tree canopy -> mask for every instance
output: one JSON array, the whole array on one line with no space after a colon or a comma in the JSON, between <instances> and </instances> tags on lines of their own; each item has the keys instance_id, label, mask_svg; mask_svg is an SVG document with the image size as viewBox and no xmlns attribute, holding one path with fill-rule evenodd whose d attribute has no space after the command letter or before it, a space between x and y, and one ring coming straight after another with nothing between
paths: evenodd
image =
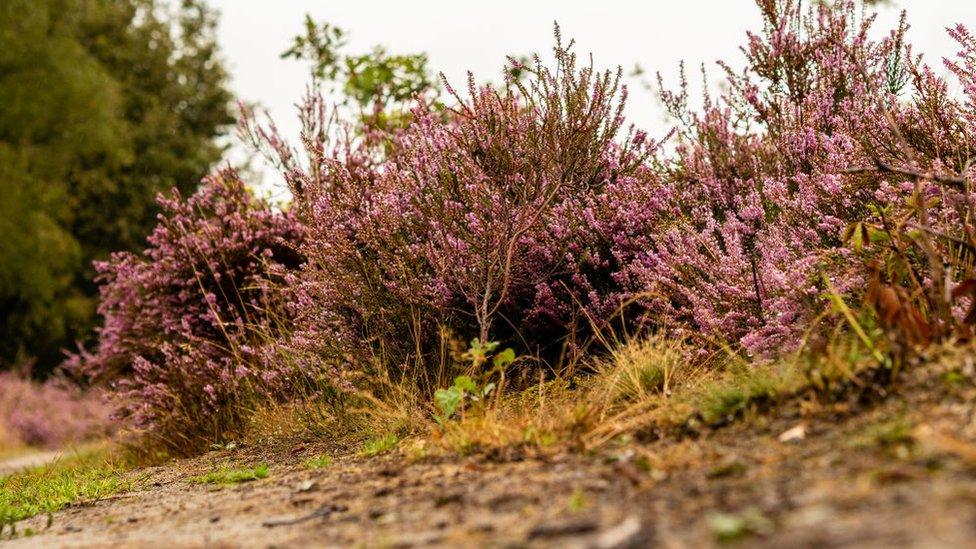
<instances>
[{"instance_id":1,"label":"tree canopy","mask_svg":"<svg viewBox=\"0 0 976 549\"><path fill-rule=\"evenodd\" d=\"M223 153L216 139L233 120L226 75L214 40L215 15L199 0L182 0L176 5L154 0L6 0L0 4L0 119L0 277L0 366L37 359L40 372L49 369L60 360L62 349L87 336L93 322L95 294L92 261L107 258L112 251L139 249L156 221L155 194L174 188L190 192Z\"/></svg>"}]
</instances>

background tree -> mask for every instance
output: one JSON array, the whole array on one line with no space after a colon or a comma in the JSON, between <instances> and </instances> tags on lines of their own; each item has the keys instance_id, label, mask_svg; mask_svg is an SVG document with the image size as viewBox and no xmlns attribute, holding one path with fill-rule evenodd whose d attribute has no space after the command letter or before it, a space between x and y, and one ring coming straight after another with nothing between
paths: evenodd
<instances>
[{"instance_id":1,"label":"background tree","mask_svg":"<svg viewBox=\"0 0 976 549\"><path fill-rule=\"evenodd\" d=\"M428 67L427 54L391 54L381 46L376 46L369 52L358 54L345 53L348 32L327 22L318 23L306 14L304 33L294 37L291 47L282 53L280 57L302 60L310 63L313 80L317 83L326 85L328 91L337 96L341 105L355 109L359 128L367 132L371 130L389 131L406 125L410 119L410 110L418 102L428 105L436 105L440 92L436 78Z\"/></svg>"},{"instance_id":2,"label":"background tree","mask_svg":"<svg viewBox=\"0 0 976 549\"><path fill-rule=\"evenodd\" d=\"M155 194L175 187L185 193L193 190L223 152L216 139L233 120L230 95L214 39L215 15L199 0L183 0L177 5L154 0L6 0L0 4L0 120L0 236L0 366L37 359L39 371L47 371L61 360L61 349L87 337L94 318L93 260L106 258L111 251L140 249L156 220Z\"/></svg>"}]
</instances>

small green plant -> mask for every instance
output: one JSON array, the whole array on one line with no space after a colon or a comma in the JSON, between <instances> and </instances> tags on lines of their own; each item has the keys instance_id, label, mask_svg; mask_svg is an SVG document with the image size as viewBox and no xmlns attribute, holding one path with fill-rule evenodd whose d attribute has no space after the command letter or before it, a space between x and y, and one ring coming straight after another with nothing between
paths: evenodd
<instances>
[{"instance_id":1,"label":"small green plant","mask_svg":"<svg viewBox=\"0 0 976 549\"><path fill-rule=\"evenodd\" d=\"M462 375L455 378L453 385L446 389L438 389L434 395L434 403L439 413L435 415L435 420L442 426L460 410L463 412L465 401L482 402L489 397L496 387L495 382L489 382L480 386L474 379L466 375ZM472 340L469 348L462 356L469 361L473 371L480 371L490 358L492 368L488 375L502 372L517 359L513 349L507 348L495 354L499 342L483 342L476 338Z\"/></svg>"},{"instance_id":2,"label":"small green plant","mask_svg":"<svg viewBox=\"0 0 976 549\"><path fill-rule=\"evenodd\" d=\"M189 482L197 484L232 485L266 478L269 474L269 465L266 463L261 463L249 468L235 469L224 466L217 470L209 472L203 475L192 477Z\"/></svg>"},{"instance_id":3,"label":"small green plant","mask_svg":"<svg viewBox=\"0 0 976 549\"><path fill-rule=\"evenodd\" d=\"M361 454L367 457L372 457L389 452L395 448L399 442L399 437L394 433L390 433L381 437L368 440L364 443Z\"/></svg>"},{"instance_id":4,"label":"small green plant","mask_svg":"<svg viewBox=\"0 0 976 549\"><path fill-rule=\"evenodd\" d=\"M479 370L488 360L488 358L498 347L500 343L492 341L484 342L476 338L471 341L469 349L461 357L471 362L472 369ZM508 348L495 354L492 358L492 365L495 370L503 369L513 362L514 362L516 357L514 352L511 348Z\"/></svg>"},{"instance_id":5,"label":"small green plant","mask_svg":"<svg viewBox=\"0 0 976 549\"><path fill-rule=\"evenodd\" d=\"M945 383L951 386L955 386L962 385L966 382L967 378L961 373L957 371L953 370L945 373L943 379Z\"/></svg>"},{"instance_id":6,"label":"small green plant","mask_svg":"<svg viewBox=\"0 0 976 549\"><path fill-rule=\"evenodd\" d=\"M711 469L706 473L706 477L710 479L716 479L741 476L748 471L748 466L744 463L738 460L735 460L719 465Z\"/></svg>"},{"instance_id":7,"label":"small green plant","mask_svg":"<svg viewBox=\"0 0 976 549\"><path fill-rule=\"evenodd\" d=\"M322 454L317 456L306 459L302 462L303 467L310 470L326 468L330 466L332 462L332 457L326 454Z\"/></svg>"},{"instance_id":8,"label":"small green plant","mask_svg":"<svg viewBox=\"0 0 976 549\"><path fill-rule=\"evenodd\" d=\"M688 345L683 339L671 339L658 334L626 341L612 350L608 356L595 361L595 369L598 375L606 377L607 398L615 402L635 402L654 394L669 395L695 372L695 367L690 358L692 354Z\"/></svg>"},{"instance_id":9,"label":"small green plant","mask_svg":"<svg viewBox=\"0 0 976 549\"><path fill-rule=\"evenodd\" d=\"M784 383L780 376L771 371L757 369L748 371L734 373L731 379L720 381L705 385L697 400L697 406L704 421L709 424L719 424L729 420L745 409L753 402L776 397L782 391Z\"/></svg>"},{"instance_id":10,"label":"small green plant","mask_svg":"<svg viewBox=\"0 0 976 549\"><path fill-rule=\"evenodd\" d=\"M525 443L538 446L544 448L552 445L557 442L557 437L554 433L540 429L534 426L530 426L525 428L522 434L522 439Z\"/></svg>"},{"instance_id":11,"label":"small green plant","mask_svg":"<svg viewBox=\"0 0 976 549\"><path fill-rule=\"evenodd\" d=\"M757 509L751 508L744 512L737 514L715 513L711 514L708 519L713 533L718 541L724 543L736 541L751 535L764 535L770 533L773 528L773 523Z\"/></svg>"},{"instance_id":12,"label":"small green plant","mask_svg":"<svg viewBox=\"0 0 976 549\"><path fill-rule=\"evenodd\" d=\"M125 470L122 463L118 461L105 450L97 450L68 457L51 464L19 472L0 478L0 527L5 529L8 525L12 533L16 533L15 524L19 521L44 513L51 514L74 502L100 499L118 492L131 489L131 482L122 476Z\"/></svg>"},{"instance_id":13,"label":"small green plant","mask_svg":"<svg viewBox=\"0 0 976 549\"><path fill-rule=\"evenodd\" d=\"M455 378L454 385L446 389L438 389L434 395L434 402L440 414L435 415L435 420L442 425L450 420L466 399L477 401L488 397L495 387L495 383L489 383L479 389L472 378L463 375Z\"/></svg>"},{"instance_id":14,"label":"small green plant","mask_svg":"<svg viewBox=\"0 0 976 549\"><path fill-rule=\"evenodd\" d=\"M212 450L222 450L229 451L233 450L237 448L237 442L232 441L225 443L214 443L210 446Z\"/></svg>"}]
</instances>

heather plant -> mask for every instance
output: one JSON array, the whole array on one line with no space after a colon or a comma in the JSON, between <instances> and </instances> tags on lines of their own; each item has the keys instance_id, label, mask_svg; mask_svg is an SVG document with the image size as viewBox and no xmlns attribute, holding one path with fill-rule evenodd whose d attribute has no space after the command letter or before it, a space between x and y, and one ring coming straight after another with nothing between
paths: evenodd
<instances>
[{"instance_id":1,"label":"heather plant","mask_svg":"<svg viewBox=\"0 0 976 549\"><path fill-rule=\"evenodd\" d=\"M52 378L42 384L19 376L12 372L2 372L0 376L0 449L21 446L28 446L54 448L106 436L114 431L115 424L110 417L110 410L101 391L84 392L64 378Z\"/></svg>"},{"instance_id":2,"label":"heather plant","mask_svg":"<svg viewBox=\"0 0 976 549\"><path fill-rule=\"evenodd\" d=\"M827 273L842 293L855 287L860 276L838 239L845 222L861 216L869 190L851 184L836 173L860 159L854 136L878 127L866 85L845 53L854 48L872 62L871 79L886 78L887 62L901 46L899 32L877 43L867 38L871 20L857 21L853 2L818 6L805 13L798 4L788 1L761 1L765 25L761 35L750 35L746 49L747 68L740 76L727 66L729 89L716 103L707 98L700 114L687 111L687 92L663 93L663 99L678 119L689 124L674 161L668 167L668 179L679 223L658 230L653 251L630 265L641 286L658 288L667 298L651 305L710 334L722 334L751 352L775 352L796 344L797 336L819 311L820 273Z\"/></svg>"},{"instance_id":3,"label":"heather plant","mask_svg":"<svg viewBox=\"0 0 976 549\"><path fill-rule=\"evenodd\" d=\"M271 360L270 344L288 327L282 283L287 273L300 267L303 259L297 250L304 231L290 213L275 211L254 196L233 170L225 170L205 179L200 191L184 200L178 192L158 199L162 210L157 227L148 240L149 246L142 254L120 253L98 266L101 295L100 313L104 318L97 350L74 357L69 367L97 382L108 383L114 390L118 413L138 427L146 428L160 441L177 449L198 446L239 425L252 397L269 398L283 394L291 381L284 361Z\"/></svg>"},{"instance_id":4,"label":"heather plant","mask_svg":"<svg viewBox=\"0 0 976 549\"><path fill-rule=\"evenodd\" d=\"M906 23L879 37L853 0L804 6L792 0L758 0L764 29L747 37L743 70L723 64L727 87L692 107L686 85L660 95L678 125L666 150L640 130L625 129L620 72L602 72L580 61L556 31L555 66L513 60L503 87L478 86L470 76L465 94L444 83L452 105L436 108L407 86L387 99L415 105L409 116L390 126L363 118L347 127L327 105L320 78L338 76L335 28L312 26L290 55L320 57L319 76L299 109L302 131L298 148L246 112L241 132L277 166L294 199L288 212L274 212L247 192L233 171L219 173L191 198L162 200L164 213L144 255L121 254L101 267L104 326L98 351L81 361L88 374L114 383L124 416L176 439L211 439L240 422L249 397L297 396L294 374L320 381L312 396L393 411L392 447L410 411L427 406L447 433L469 403L498 397L509 371L551 366L564 357L571 366L590 340L609 348L613 369L589 368L607 379L606 410L659 400L711 365L709 345L769 358L800 346L831 304L853 325L857 320L844 300L865 297L888 332L921 344L954 333L950 327L973 322L976 293L970 159L976 122L976 41L962 26L949 31L964 50L947 68L963 86L960 98L905 44ZM768 395L779 378L749 373L758 362L746 360L730 381L703 397L704 420L718 422ZM868 357L885 361L871 336L854 324ZM614 354L612 342L636 334L639 344ZM475 341L466 354L459 341Z\"/></svg>"},{"instance_id":5,"label":"heather plant","mask_svg":"<svg viewBox=\"0 0 976 549\"><path fill-rule=\"evenodd\" d=\"M896 352L950 337L970 338L976 319L976 278L974 256L976 249L976 228L973 224L974 197L971 165L976 145L974 76L976 72L976 41L963 25L948 29L961 48L956 60L944 60L945 65L961 86L961 95L950 94L950 84L917 59L910 59L905 70L906 79L914 91L912 102L907 105L891 101L885 104L886 134L864 136L865 147L871 152L870 164L849 170L853 177L877 176L884 181L870 205L873 215L849 225L843 236L854 246L868 248L873 259L867 297Z\"/></svg>"},{"instance_id":6,"label":"heather plant","mask_svg":"<svg viewBox=\"0 0 976 549\"><path fill-rule=\"evenodd\" d=\"M678 138L672 156L661 156L652 186L621 180L600 197L602 207L590 218L596 243L610 243L610 253L621 267L611 275L645 310L645 322L689 327L744 348L749 353L774 354L797 345L801 336L822 310L825 290L863 295L870 253L843 240L846 229L856 222L883 223L887 206L911 200L915 186L905 181L905 170L889 170L885 178L873 166L913 166L910 158L925 159L911 170L940 172L945 164L961 165L969 146L960 131L966 120L961 104L950 102L944 87L904 44L905 22L881 39L871 38L874 16L861 16L854 2L822 3L806 9L791 0L759 0L765 26L760 34L750 34L745 48L746 68L738 72L723 63L728 86L717 99L706 94L701 109L690 108L686 86L660 94L678 124ZM961 217L940 206L931 217L959 229ZM897 136L911 134L926 154L905 152ZM866 173L851 168L872 166ZM933 196L933 187L918 194ZM968 70L953 64L965 76Z\"/></svg>"},{"instance_id":7,"label":"heather plant","mask_svg":"<svg viewBox=\"0 0 976 549\"><path fill-rule=\"evenodd\" d=\"M533 351L554 352L582 326L579 315L563 314L576 308L576 302L597 300L592 284L576 263L600 264L602 259L578 256L589 205L611 182L647 173L642 163L654 146L642 132L622 135L624 95L619 74L579 65L571 44L563 46L557 32L556 68L548 68L537 58L534 67L523 67L524 79L510 78L502 89L476 85L471 76L466 97L445 85L456 104L443 112L419 104L409 126L393 134L385 156L377 163L362 161L363 155L347 145L327 142L329 119L321 96L313 93L302 108L304 163L273 131L244 126L273 155L296 199L295 208L310 231L303 251L310 260L295 281L298 287L297 327L289 349L313 362L324 359L357 367L380 360L404 371L412 366L418 379L451 358L445 348L451 339L512 340ZM432 382L446 381L442 368Z\"/></svg>"}]
</instances>

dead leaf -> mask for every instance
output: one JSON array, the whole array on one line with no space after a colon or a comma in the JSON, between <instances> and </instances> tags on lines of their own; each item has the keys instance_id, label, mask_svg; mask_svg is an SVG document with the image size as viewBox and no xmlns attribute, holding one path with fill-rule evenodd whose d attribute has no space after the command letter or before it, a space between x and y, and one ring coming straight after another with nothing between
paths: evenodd
<instances>
[{"instance_id":1,"label":"dead leaf","mask_svg":"<svg viewBox=\"0 0 976 549\"><path fill-rule=\"evenodd\" d=\"M778 440L783 443L797 441L805 439L806 433L806 424L801 423L785 431L779 435Z\"/></svg>"}]
</instances>

